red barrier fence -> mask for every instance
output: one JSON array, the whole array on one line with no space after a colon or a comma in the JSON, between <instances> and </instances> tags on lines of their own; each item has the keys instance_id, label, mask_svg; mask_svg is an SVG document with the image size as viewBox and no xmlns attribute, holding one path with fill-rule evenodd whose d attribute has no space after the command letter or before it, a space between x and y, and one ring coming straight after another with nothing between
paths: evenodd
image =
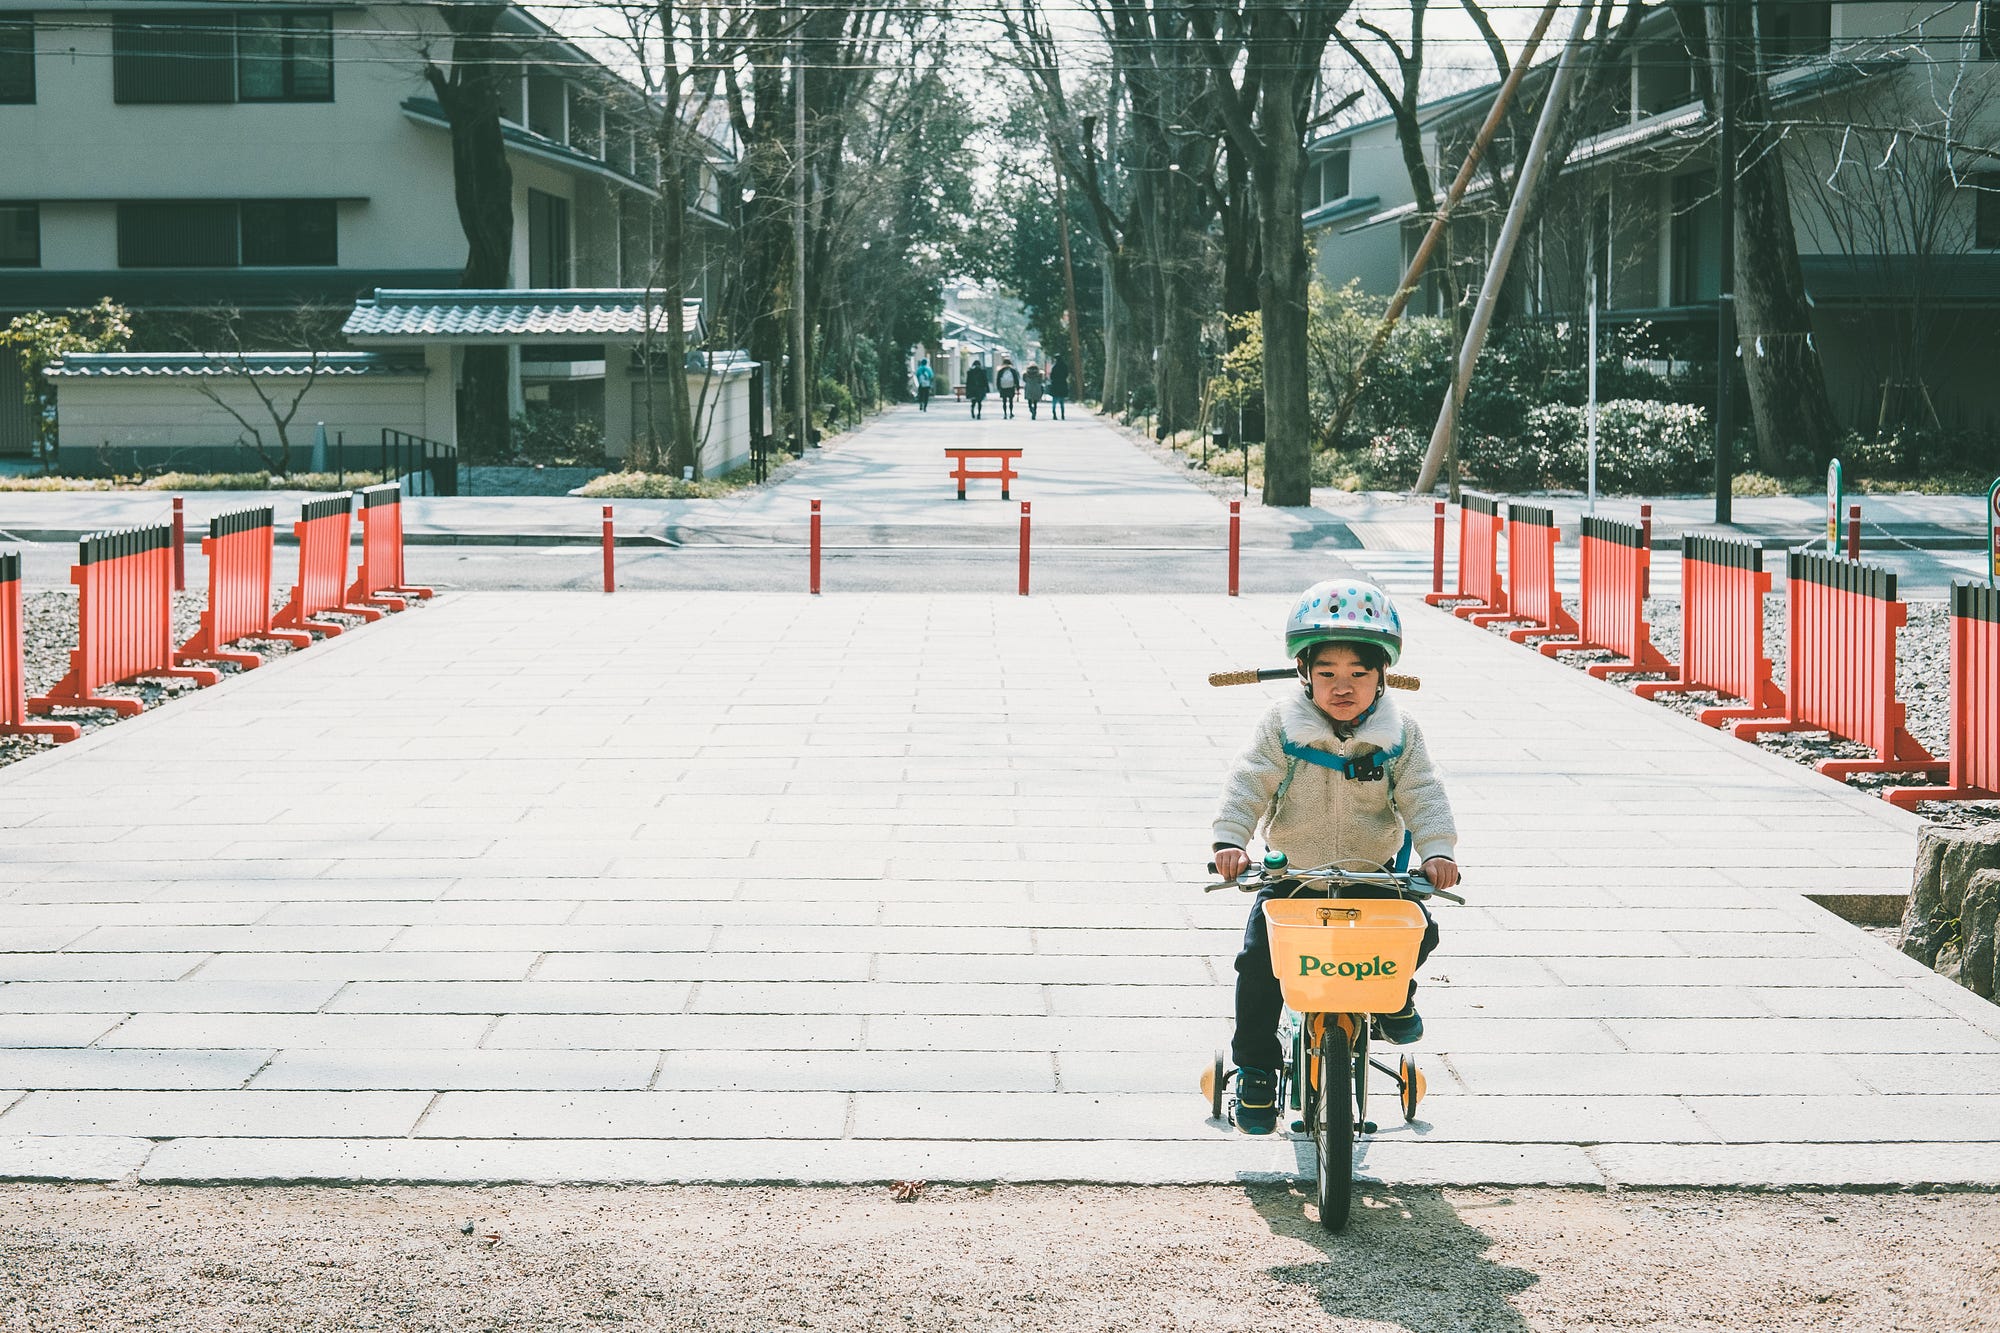
<instances>
[{"instance_id":1,"label":"red barrier fence","mask_svg":"<svg viewBox=\"0 0 2000 1333\"><path fill-rule=\"evenodd\" d=\"M24 684L25 679L23 653L24 625L20 585L20 558L18 552L0 553L0 735L37 735L49 737L58 743L76 740L81 734L80 728L71 722L30 722Z\"/></svg>"},{"instance_id":2,"label":"red barrier fence","mask_svg":"<svg viewBox=\"0 0 2000 1333\"><path fill-rule=\"evenodd\" d=\"M288 601L274 620L275 626L337 636L344 626L312 618L332 611L358 615L371 622L385 614L378 609L344 604L351 515L351 493L345 492L306 503L293 530L299 545L299 574Z\"/></svg>"},{"instance_id":3,"label":"red barrier fence","mask_svg":"<svg viewBox=\"0 0 2000 1333\"><path fill-rule=\"evenodd\" d=\"M1788 702L1783 718L1738 720L1729 729L1743 740L1774 732L1819 730L1866 745L1876 752L1874 760L1823 760L1814 766L1822 773L1841 780L1854 773L1907 772L1942 778L1947 769L1909 735L1895 687L1897 631L1907 620L1907 607L1896 598L1896 576L1888 571L1823 553L1791 552L1788 557Z\"/></svg>"},{"instance_id":4,"label":"red barrier fence","mask_svg":"<svg viewBox=\"0 0 2000 1333\"><path fill-rule=\"evenodd\" d=\"M1507 588L1504 611L1471 616L1475 626L1526 621L1525 627L1509 631L1509 640L1520 644L1531 638L1577 634L1577 623L1564 607L1556 585L1554 555L1561 538L1552 509L1509 502L1505 526L1508 554Z\"/></svg>"},{"instance_id":5,"label":"red barrier fence","mask_svg":"<svg viewBox=\"0 0 2000 1333\"><path fill-rule=\"evenodd\" d=\"M362 551L355 581L345 594L349 602L377 604L399 612L409 600L432 597L432 589L406 585L404 575L404 555L400 503L402 496L400 484L391 483L362 489L356 493L362 530Z\"/></svg>"},{"instance_id":6,"label":"red barrier fence","mask_svg":"<svg viewBox=\"0 0 2000 1333\"><path fill-rule=\"evenodd\" d=\"M212 516L202 548L208 567L207 608L201 615L199 630L176 652L177 661L225 661L251 670L263 661L256 653L224 651L224 645L248 638L283 642L302 649L312 643L310 634L274 630L271 604L274 539L272 506L261 506Z\"/></svg>"},{"instance_id":7,"label":"red barrier fence","mask_svg":"<svg viewBox=\"0 0 2000 1333\"><path fill-rule=\"evenodd\" d=\"M45 713L57 706L105 708L127 717L145 711L141 701L97 695L98 688L146 677L186 678L205 686L219 682L220 674L209 668L175 666L171 629L172 563L170 524L94 534L79 542L79 558L71 576L79 591L78 647L71 651L71 670L46 694L27 701L30 712Z\"/></svg>"},{"instance_id":8,"label":"red barrier fence","mask_svg":"<svg viewBox=\"0 0 2000 1333\"><path fill-rule=\"evenodd\" d=\"M1951 596L1951 746L1947 787L1893 788L1884 793L1888 801L1910 809L1920 800L2000 799L2000 587L1956 583Z\"/></svg>"},{"instance_id":9,"label":"red barrier fence","mask_svg":"<svg viewBox=\"0 0 2000 1333\"><path fill-rule=\"evenodd\" d=\"M1426 595L1425 601L1434 606L1449 602L1466 602L1471 604L1452 608L1454 614L1465 616L1505 610L1504 591L1497 559L1497 541L1503 524L1497 499L1466 491L1461 498L1457 579L1457 590L1451 593L1437 592Z\"/></svg>"},{"instance_id":10,"label":"red barrier fence","mask_svg":"<svg viewBox=\"0 0 2000 1333\"><path fill-rule=\"evenodd\" d=\"M1633 693L1648 700L1662 694L1706 689L1745 700L1743 707L1712 707L1701 710L1697 718L1706 725L1721 726L1735 720L1770 716L1785 709L1785 696L1773 680L1771 664L1764 651L1763 605L1773 580L1763 569L1763 550L1753 543L1684 534L1682 541L1682 658L1676 681L1638 683Z\"/></svg>"},{"instance_id":11,"label":"red barrier fence","mask_svg":"<svg viewBox=\"0 0 2000 1333\"><path fill-rule=\"evenodd\" d=\"M1576 642L1544 642L1539 650L1550 658L1563 651L1606 650L1628 659L1622 663L1594 663L1587 668L1590 675L1599 679L1625 674L1675 671L1675 667L1652 644L1644 604L1650 582L1650 524L1634 525L1585 516L1580 527L1581 582Z\"/></svg>"}]
</instances>

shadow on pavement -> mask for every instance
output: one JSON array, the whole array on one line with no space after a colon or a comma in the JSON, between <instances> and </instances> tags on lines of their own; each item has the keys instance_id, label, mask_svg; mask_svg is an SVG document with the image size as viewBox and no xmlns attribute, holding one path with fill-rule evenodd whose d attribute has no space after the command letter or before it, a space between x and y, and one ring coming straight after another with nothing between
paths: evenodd
<instances>
[{"instance_id":1,"label":"shadow on pavement","mask_svg":"<svg viewBox=\"0 0 2000 1333\"><path fill-rule=\"evenodd\" d=\"M1509 1299L1540 1281L1535 1273L1491 1261L1484 1256L1493 1241L1461 1215L1480 1207L1512 1207L1512 1199L1501 1193L1484 1203L1454 1207L1439 1190L1357 1185L1351 1219L1344 1234L1329 1234L1320 1225L1306 1190L1293 1186L1256 1185L1245 1189L1250 1203L1274 1235L1296 1240L1321 1252L1324 1259L1269 1269L1274 1281L1308 1290L1328 1314L1423 1333L1526 1333L1530 1328Z\"/></svg>"}]
</instances>

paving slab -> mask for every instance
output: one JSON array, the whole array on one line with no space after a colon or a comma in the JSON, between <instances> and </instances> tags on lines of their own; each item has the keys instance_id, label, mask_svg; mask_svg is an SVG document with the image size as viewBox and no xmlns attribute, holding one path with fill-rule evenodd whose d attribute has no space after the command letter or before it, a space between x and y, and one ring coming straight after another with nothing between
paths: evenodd
<instances>
[{"instance_id":1,"label":"paving slab","mask_svg":"<svg viewBox=\"0 0 2000 1333\"><path fill-rule=\"evenodd\" d=\"M1246 900L1200 893L1213 791L1271 692L1209 689L1209 670L1266 661L1286 604L1273 598L456 594L0 772L0 1085L0 1176L158 1180L989 1180L1222 1181L1292 1176L1312 1165L1303 1141L1250 1141L1209 1120L1194 1080L1227 1033L1229 967ZM1834 879L1888 893L1907 886L1916 819L1430 611L1411 608L1409 664L1426 682L1413 700L1458 802L1470 908L1440 910L1445 942L1426 972L1427 1113L1410 1127L1384 1105L1362 1171L1398 1183L1999 1183L2000 1012L1802 899Z\"/></svg>"}]
</instances>

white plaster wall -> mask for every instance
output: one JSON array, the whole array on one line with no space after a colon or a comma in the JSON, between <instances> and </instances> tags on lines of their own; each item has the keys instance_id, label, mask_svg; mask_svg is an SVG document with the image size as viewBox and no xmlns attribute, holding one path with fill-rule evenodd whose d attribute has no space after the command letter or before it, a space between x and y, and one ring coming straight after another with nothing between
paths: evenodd
<instances>
[{"instance_id":1,"label":"white plaster wall","mask_svg":"<svg viewBox=\"0 0 2000 1333\"><path fill-rule=\"evenodd\" d=\"M225 410L201 395L190 379L158 377L108 377L58 380L58 437L62 448L85 450L109 445L119 449L227 446L250 438ZM425 382L421 376L323 377L311 386L288 429L294 450L311 447L317 422L325 421L330 442L344 430L349 449L377 446L384 427L435 438L438 433L426 429ZM213 381L224 399L263 431L267 447L275 447L277 438L268 412L248 384L226 378ZM297 393L303 378L272 376L258 381L283 409Z\"/></svg>"},{"instance_id":2,"label":"white plaster wall","mask_svg":"<svg viewBox=\"0 0 2000 1333\"><path fill-rule=\"evenodd\" d=\"M117 268L115 203L132 199L341 198L338 267L345 269L448 269L462 266L467 248L454 206L449 133L444 127L414 120L400 106L410 96L430 97L413 31L444 32L436 13L420 6L381 6L334 13L334 100L326 103L243 103L219 105L120 105L114 102L110 13L74 7L37 11L37 101L28 105L0 105L0 196L44 201L42 236L44 270L107 270ZM577 182L591 175L512 151L516 182L517 282L525 275L526 186L574 199L573 236L594 236L602 229L588 211L604 207L604 189L578 193Z\"/></svg>"},{"instance_id":3,"label":"white plaster wall","mask_svg":"<svg viewBox=\"0 0 2000 1333\"><path fill-rule=\"evenodd\" d=\"M749 372L734 372L710 377L696 372L686 377L690 408L698 413L694 426L701 439L699 451L702 477L724 474L748 463L750 452ZM647 385L636 377L631 385L633 432L644 431ZM630 455L630 440L608 439L607 452L620 459ZM664 394L660 395L656 410L664 412Z\"/></svg>"}]
</instances>

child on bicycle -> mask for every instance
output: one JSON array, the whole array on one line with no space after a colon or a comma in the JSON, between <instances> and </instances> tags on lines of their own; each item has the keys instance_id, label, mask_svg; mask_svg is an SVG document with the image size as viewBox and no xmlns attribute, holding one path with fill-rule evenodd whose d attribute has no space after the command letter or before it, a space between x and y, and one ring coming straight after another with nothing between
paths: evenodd
<instances>
[{"instance_id":1,"label":"child on bicycle","mask_svg":"<svg viewBox=\"0 0 2000 1333\"><path fill-rule=\"evenodd\" d=\"M1447 795L1432 765L1422 733L1388 692L1384 675L1400 656L1403 630L1394 603L1378 588L1365 582L1338 580L1316 584L1300 596L1284 633L1303 688L1271 707L1228 775L1213 826L1214 867L1226 879L1249 868L1248 845L1260 828L1267 846L1301 869L1337 863L1352 869L1406 869L1412 848L1430 882L1446 890L1457 884L1456 830ZM1270 1134L1276 1126L1278 1072L1284 1058L1276 1031L1284 1002L1270 959L1263 904L1268 898L1293 896L1299 886L1283 881L1262 888L1252 908L1236 962L1233 1118L1243 1133ZM1384 1037L1399 1044L1415 1042L1423 1032L1412 981L1406 1006L1377 1020ZM1426 910L1427 929L1418 956L1419 967L1438 942L1437 928ZM1392 896L1356 888L1350 896Z\"/></svg>"}]
</instances>

